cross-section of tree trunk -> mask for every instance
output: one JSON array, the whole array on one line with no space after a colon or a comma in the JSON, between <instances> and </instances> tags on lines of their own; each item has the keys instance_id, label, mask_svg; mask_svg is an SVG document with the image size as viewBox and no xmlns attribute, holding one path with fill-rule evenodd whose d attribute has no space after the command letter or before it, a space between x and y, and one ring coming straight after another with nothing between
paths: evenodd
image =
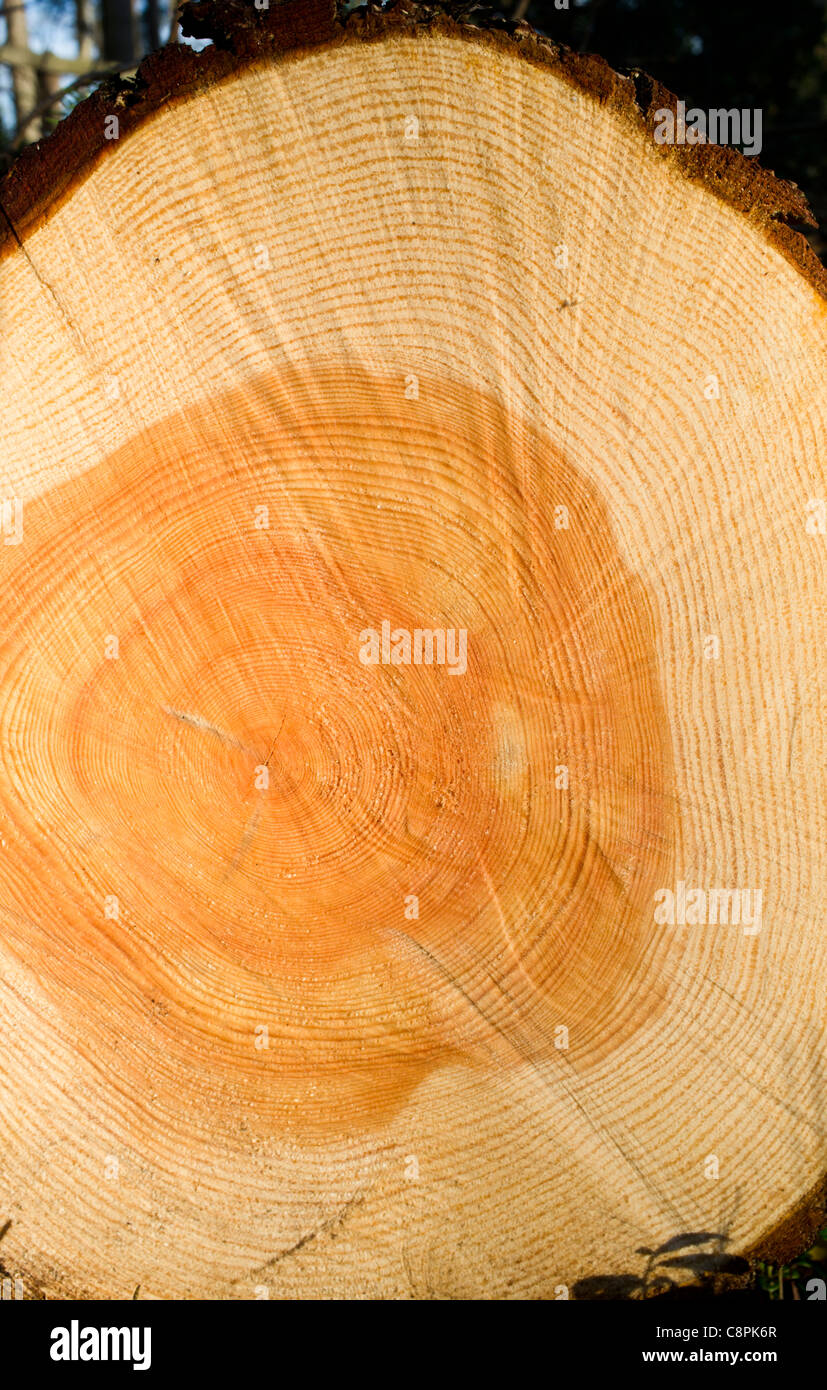
<instances>
[{"instance_id":1,"label":"cross-section of tree trunk","mask_svg":"<svg viewBox=\"0 0 827 1390\"><path fill-rule=\"evenodd\" d=\"M218 41L200 55L174 47L147 61L136 84L102 89L2 186L0 665L0 1217L3 1267L47 1295L197 1297L550 1297L638 1292L803 1228L825 1169L825 607L825 312L823 274L790 222L807 216L800 194L728 149L657 146L652 114L672 98L513 27L490 31L410 7L338 21L320 5L192 10L189 27Z\"/></svg>"}]
</instances>

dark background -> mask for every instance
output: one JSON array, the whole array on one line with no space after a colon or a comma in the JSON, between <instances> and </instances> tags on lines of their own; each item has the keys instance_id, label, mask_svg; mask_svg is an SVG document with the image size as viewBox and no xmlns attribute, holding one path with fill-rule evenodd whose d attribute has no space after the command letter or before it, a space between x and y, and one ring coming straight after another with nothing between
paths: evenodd
<instances>
[{"instance_id":1,"label":"dark background","mask_svg":"<svg viewBox=\"0 0 827 1390\"><path fill-rule=\"evenodd\" d=\"M726 0L588 0L581 4L569 0L569 10L556 10L552 0L535 0L516 9L537 28L577 50L600 53L616 69L639 67L658 79L689 106L759 108L763 111L763 146L757 162L801 186L821 226L821 234L810 238L823 255L827 245L827 6L823 0L787 0L783 3L730 3Z\"/></svg>"}]
</instances>

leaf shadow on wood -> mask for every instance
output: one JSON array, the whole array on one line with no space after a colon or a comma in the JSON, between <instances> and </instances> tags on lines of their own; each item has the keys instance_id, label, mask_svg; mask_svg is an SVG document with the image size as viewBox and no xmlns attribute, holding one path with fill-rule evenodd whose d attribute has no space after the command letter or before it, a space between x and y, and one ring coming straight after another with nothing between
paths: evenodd
<instances>
[{"instance_id":1,"label":"leaf shadow on wood","mask_svg":"<svg viewBox=\"0 0 827 1390\"><path fill-rule=\"evenodd\" d=\"M721 1296L723 1291L717 1289L716 1282L720 1275L740 1276L748 1273L750 1267L747 1259L727 1253L728 1236L726 1232L680 1232L657 1247L641 1246L634 1252L645 1261L640 1272L614 1275L597 1275L579 1280L573 1287L574 1297L579 1300L639 1300L668 1295L685 1297L699 1294ZM701 1283L689 1287L673 1278L670 1271L690 1270ZM712 1245L712 1250L702 1250L698 1247Z\"/></svg>"}]
</instances>

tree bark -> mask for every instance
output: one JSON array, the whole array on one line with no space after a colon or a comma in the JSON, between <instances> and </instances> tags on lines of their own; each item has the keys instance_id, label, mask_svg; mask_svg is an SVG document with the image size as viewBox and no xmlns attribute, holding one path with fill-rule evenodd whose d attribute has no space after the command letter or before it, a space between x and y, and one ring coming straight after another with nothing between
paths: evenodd
<instances>
[{"instance_id":1,"label":"tree bark","mask_svg":"<svg viewBox=\"0 0 827 1390\"><path fill-rule=\"evenodd\" d=\"M808 216L800 194L729 150L657 146L652 112L675 98L516 29L485 29L410 8L338 22L324 5L265 12L201 5L186 24L221 41L202 55L174 45L142 67L140 87L98 92L5 182L0 198L13 229L2 243L4 544L0 548L0 1023L5 1041L0 1091L0 1213L5 1267L50 1296L256 1297L591 1297L689 1280L708 1261L779 1252L805 1232L826 1168L825 724L825 279L790 221Z\"/></svg>"}]
</instances>

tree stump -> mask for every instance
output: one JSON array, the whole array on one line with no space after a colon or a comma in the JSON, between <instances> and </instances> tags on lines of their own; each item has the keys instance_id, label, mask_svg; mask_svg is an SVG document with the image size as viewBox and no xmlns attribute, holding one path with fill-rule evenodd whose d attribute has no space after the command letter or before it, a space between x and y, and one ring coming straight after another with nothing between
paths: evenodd
<instances>
[{"instance_id":1,"label":"tree stump","mask_svg":"<svg viewBox=\"0 0 827 1390\"><path fill-rule=\"evenodd\" d=\"M102 88L11 172L2 189L3 544L0 548L0 1016L2 1023L0 1209L3 1267L48 1297L576 1297L647 1292L804 1233L825 1169L825 608L825 278L793 224L808 216L801 194L727 148L656 145L653 116L670 95L509 24L487 29L413 4L338 20L323 4L268 10L206 4L189 10L189 31L216 39L201 54L171 47L144 63L136 83Z\"/></svg>"}]
</instances>

